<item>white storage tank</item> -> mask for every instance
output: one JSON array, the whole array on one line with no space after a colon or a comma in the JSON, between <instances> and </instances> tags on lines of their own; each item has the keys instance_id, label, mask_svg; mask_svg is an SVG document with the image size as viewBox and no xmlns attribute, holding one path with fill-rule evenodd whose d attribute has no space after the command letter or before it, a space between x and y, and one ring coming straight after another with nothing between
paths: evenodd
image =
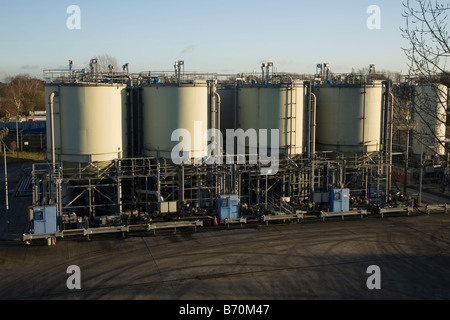
<instances>
[{"instance_id":1,"label":"white storage tank","mask_svg":"<svg viewBox=\"0 0 450 320\"><path fill-rule=\"evenodd\" d=\"M335 84L337 85L329 84L316 86L315 91L317 98L317 149L323 151L346 152L351 153L376 152L381 150L381 136L383 125L382 117L383 103L383 90L382 81L375 81L367 84Z\"/></svg>"},{"instance_id":2,"label":"white storage tank","mask_svg":"<svg viewBox=\"0 0 450 320\"><path fill-rule=\"evenodd\" d=\"M51 122L53 120L55 149L55 161L70 162L94 162L109 161L126 156L128 135L127 130L126 85L118 84L90 84L65 84L57 85L53 84L47 85L45 89L47 110L47 158L51 161L52 153L51 128ZM53 118L50 114L49 99L52 92L58 93L53 102Z\"/></svg>"},{"instance_id":3,"label":"white storage tank","mask_svg":"<svg viewBox=\"0 0 450 320\"><path fill-rule=\"evenodd\" d=\"M244 85L240 86L238 90L238 127L246 131L250 129L255 129L258 134L260 129L264 129L268 130L267 143L267 147L271 149L271 130L278 129L280 136L279 140L280 154L289 155L300 155L304 153L306 126L304 126L305 113L307 109L305 105L307 101L306 94L307 91L303 81L295 81L291 83L260 85L256 84Z\"/></svg>"},{"instance_id":4,"label":"white storage tank","mask_svg":"<svg viewBox=\"0 0 450 320\"><path fill-rule=\"evenodd\" d=\"M422 151L426 156L445 155L446 124L447 114L448 88L440 84L428 84L426 85L418 85L414 87L413 118L415 124L415 128L413 135L412 149L414 154L420 155Z\"/></svg>"},{"instance_id":5,"label":"white storage tank","mask_svg":"<svg viewBox=\"0 0 450 320\"><path fill-rule=\"evenodd\" d=\"M142 87L142 106L143 128L143 152L145 156L171 159L172 152L176 146L182 145L184 152L188 152L190 159L200 159L207 155L208 140L203 139L203 135L207 132L210 118L209 111L209 88L207 82L203 80L196 80L191 83L173 84L157 83ZM172 135L176 129L183 129L187 131L191 137L190 141L180 140L172 141Z\"/></svg>"}]
</instances>

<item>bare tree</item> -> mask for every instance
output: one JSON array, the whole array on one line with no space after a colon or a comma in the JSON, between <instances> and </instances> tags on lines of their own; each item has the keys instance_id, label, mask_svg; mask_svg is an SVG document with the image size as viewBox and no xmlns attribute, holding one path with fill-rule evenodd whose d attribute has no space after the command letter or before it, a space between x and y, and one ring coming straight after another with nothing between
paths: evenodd
<instances>
[{"instance_id":1,"label":"bare tree","mask_svg":"<svg viewBox=\"0 0 450 320\"><path fill-rule=\"evenodd\" d=\"M17 76L9 80L8 87L8 91L10 95L13 105L15 108L14 113L16 117L16 133L17 159L19 159L19 141L18 118L23 109L24 101L24 92L26 91L28 76Z\"/></svg>"},{"instance_id":2,"label":"bare tree","mask_svg":"<svg viewBox=\"0 0 450 320\"><path fill-rule=\"evenodd\" d=\"M24 102L24 93L26 89L26 76L18 76L14 78L10 78L8 85L8 90L14 107L15 107L14 113L17 117L22 111Z\"/></svg>"},{"instance_id":3,"label":"bare tree","mask_svg":"<svg viewBox=\"0 0 450 320\"><path fill-rule=\"evenodd\" d=\"M436 0L414 0L416 1L407 0L404 4L405 10L403 15L406 19L406 27L401 29L404 38L408 40L411 46L410 48L403 48L410 62L411 74L420 75L431 80L430 76L439 74L450 75L446 69L447 60L450 56L450 39L448 31L448 13L450 10L450 4L441 4Z\"/></svg>"},{"instance_id":4,"label":"bare tree","mask_svg":"<svg viewBox=\"0 0 450 320\"><path fill-rule=\"evenodd\" d=\"M17 157L19 159L19 133L18 126L19 116L28 111L41 110L45 110L45 94L44 83L38 79L32 78L28 75L19 75L15 77L9 77L6 86L3 86L2 93L2 107L6 113L15 116L16 120L16 135Z\"/></svg>"},{"instance_id":5,"label":"bare tree","mask_svg":"<svg viewBox=\"0 0 450 320\"><path fill-rule=\"evenodd\" d=\"M112 67L114 72L120 71L122 71L118 69L118 63L116 58L108 54L100 54L102 55L98 55L94 58L97 60L97 72L100 73L107 73L111 71L110 68Z\"/></svg>"},{"instance_id":6,"label":"bare tree","mask_svg":"<svg viewBox=\"0 0 450 320\"><path fill-rule=\"evenodd\" d=\"M448 59L450 55L450 39L448 25L448 14L450 10L450 4L443 4L436 0L408 0L403 4L405 9L403 15L406 19L406 27L401 29L403 37L408 40L410 46L403 49L409 61L410 75L416 90L411 99L412 114L418 129L414 133L415 139L428 151L435 150L435 155L442 155L442 150L445 146L445 133L442 137L442 128L446 126L446 118L448 110L448 96L447 87L440 84L443 79L448 79L450 75L447 68Z\"/></svg>"},{"instance_id":7,"label":"bare tree","mask_svg":"<svg viewBox=\"0 0 450 320\"><path fill-rule=\"evenodd\" d=\"M19 75L15 77L10 77L6 86L3 91L5 101L4 106L5 110L9 111L13 115L19 115L25 112L37 110L45 110L45 94L44 83L38 79L32 78L28 75Z\"/></svg>"}]
</instances>

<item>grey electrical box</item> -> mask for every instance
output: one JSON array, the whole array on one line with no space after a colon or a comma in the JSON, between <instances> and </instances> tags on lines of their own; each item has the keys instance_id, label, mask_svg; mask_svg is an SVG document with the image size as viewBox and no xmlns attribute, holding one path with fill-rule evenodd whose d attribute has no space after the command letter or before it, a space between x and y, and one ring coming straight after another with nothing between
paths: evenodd
<instances>
[{"instance_id":1,"label":"grey electrical box","mask_svg":"<svg viewBox=\"0 0 450 320\"><path fill-rule=\"evenodd\" d=\"M56 233L57 229L57 221L56 206L45 206L43 207L34 207L33 210L33 218L32 216L34 234L49 234Z\"/></svg>"}]
</instances>

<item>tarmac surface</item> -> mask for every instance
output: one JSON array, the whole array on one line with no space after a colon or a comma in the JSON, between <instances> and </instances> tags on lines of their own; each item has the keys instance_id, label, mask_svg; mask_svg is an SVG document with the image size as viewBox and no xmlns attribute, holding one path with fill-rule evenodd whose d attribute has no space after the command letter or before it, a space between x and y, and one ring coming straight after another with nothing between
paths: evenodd
<instances>
[{"instance_id":1,"label":"tarmac surface","mask_svg":"<svg viewBox=\"0 0 450 320\"><path fill-rule=\"evenodd\" d=\"M175 235L168 231L155 236L148 234L130 234L123 238L117 235L92 237L89 242L86 238L58 239L55 246L46 246L45 242L34 242L29 246L20 242L0 241L0 300L21 299L133 300L266 300L399 300L445 300L450 299L450 215L434 214L414 216L393 216L345 219L308 222L297 224L276 224L243 228L219 229L203 229L199 231L181 230ZM73 265L80 267L80 290L68 290L67 281L71 275L66 270ZM381 289L369 290L367 283L372 274L367 269L374 265L379 267Z\"/></svg>"},{"instance_id":2,"label":"tarmac surface","mask_svg":"<svg viewBox=\"0 0 450 320\"><path fill-rule=\"evenodd\" d=\"M67 300L197 300L347 300L413 300L450 300L450 215L440 214L404 216L385 215L383 219L377 216L371 216L362 220L355 218L303 221L299 224L272 224L267 227L255 225L241 229L237 226L227 229L202 228L197 232L186 230L159 232L157 236L150 234L127 234L125 239L118 235L92 236L90 242L85 238L58 239L55 246L47 246L45 241L35 241L29 246L18 240L27 229L27 208L31 203L31 198L13 196L31 166L30 162L9 164L10 211L0 213L0 300L32 299ZM68 290L67 281L71 276L66 270L74 264L81 269L81 290ZM367 269L374 265L379 266L381 289L370 290L366 284L371 275ZM429 202L448 203L447 193ZM4 198L4 186L0 185L0 199ZM436 192L427 194L436 198Z\"/></svg>"}]
</instances>

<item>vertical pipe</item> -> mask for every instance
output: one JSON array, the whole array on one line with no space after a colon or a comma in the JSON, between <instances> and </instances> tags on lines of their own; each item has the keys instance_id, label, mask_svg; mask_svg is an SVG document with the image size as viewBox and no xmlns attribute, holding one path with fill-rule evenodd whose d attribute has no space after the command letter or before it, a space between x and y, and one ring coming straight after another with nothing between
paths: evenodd
<instances>
[{"instance_id":1,"label":"vertical pipe","mask_svg":"<svg viewBox=\"0 0 450 320\"><path fill-rule=\"evenodd\" d=\"M160 165L160 159L158 156L157 161L157 187L158 205L158 211L160 215L161 213L161 182Z\"/></svg>"},{"instance_id":2,"label":"vertical pipe","mask_svg":"<svg viewBox=\"0 0 450 320\"><path fill-rule=\"evenodd\" d=\"M364 167L363 171L364 177L364 184L365 192L364 190L365 194L364 192L365 196L365 199L368 199L369 198L368 189L368 178L369 180L368 175L369 177L368 171L368 167Z\"/></svg>"},{"instance_id":3,"label":"vertical pipe","mask_svg":"<svg viewBox=\"0 0 450 320\"><path fill-rule=\"evenodd\" d=\"M292 195L291 188L292 190L292 182L291 171L289 171L288 180L288 192L287 196L290 198Z\"/></svg>"},{"instance_id":4,"label":"vertical pipe","mask_svg":"<svg viewBox=\"0 0 450 320\"><path fill-rule=\"evenodd\" d=\"M385 86L384 101L384 135L383 140L384 148L384 162L386 175L385 192L385 201L388 202L390 194L390 184L389 186L390 171L391 169L389 161L390 154L389 149L390 149L388 139L389 139L390 125L390 112L389 101L390 85L388 81L384 81L383 84Z\"/></svg>"},{"instance_id":5,"label":"vertical pipe","mask_svg":"<svg viewBox=\"0 0 450 320\"><path fill-rule=\"evenodd\" d=\"M19 135L18 122L19 112L16 117L16 147L17 159L21 158L20 157L19 154L20 150Z\"/></svg>"},{"instance_id":6,"label":"vertical pipe","mask_svg":"<svg viewBox=\"0 0 450 320\"><path fill-rule=\"evenodd\" d=\"M91 179L89 179L88 194L89 210L89 218L92 218L93 217L92 212L93 214L92 205L92 196L91 183Z\"/></svg>"},{"instance_id":7,"label":"vertical pipe","mask_svg":"<svg viewBox=\"0 0 450 320\"><path fill-rule=\"evenodd\" d=\"M256 204L259 204L261 200L260 199L260 180L258 176L256 176ZM260 172L259 164L258 163L257 168L258 172Z\"/></svg>"},{"instance_id":8,"label":"vertical pipe","mask_svg":"<svg viewBox=\"0 0 450 320\"><path fill-rule=\"evenodd\" d=\"M54 98L59 96L60 95L56 92L52 92L50 95L49 100L50 114L51 142L52 162L52 172L54 175L56 165L56 161L55 159L56 155L55 148L55 143L54 122Z\"/></svg>"},{"instance_id":9,"label":"vertical pipe","mask_svg":"<svg viewBox=\"0 0 450 320\"><path fill-rule=\"evenodd\" d=\"M4 142L3 144L4 159L5 173L5 191L6 211L10 210L9 209L9 201L8 188L7 171L7 163L6 150L6 146Z\"/></svg>"},{"instance_id":10,"label":"vertical pipe","mask_svg":"<svg viewBox=\"0 0 450 320\"><path fill-rule=\"evenodd\" d=\"M130 144L130 155L135 156L136 156L135 143L135 133L134 112L134 108L133 93L133 89L130 85L128 92L129 96L128 97L128 103L129 103L128 107L129 121L128 119L130 136L129 138Z\"/></svg>"},{"instance_id":11,"label":"vertical pipe","mask_svg":"<svg viewBox=\"0 0 450 320\"><path fill-rule=\"evenodd\" d=\"M311 95L312 91L312 87L311 82L307 81L303 84L307 89L306 96L307 94L307 105L308 107L306 120L307 118L307 124L306 124L308 129L306 133L306 139L303 140L306 141L306 152L309 158L311 158L311 122L312 124L311 115L311 103L312 99Z\"/></svg>"},{"instance_id":12,"label":"vertical pipe","mask_svg":"<svg viewBox=\"0 0 450 320\"><path fill-rule=\"evenodd\" d=\"M39 188L37 184L35 172L35 168L36 168L35 164L32 164L32 173L31 171L32 179L32 184L33 192L32 194L33 198L32 202L33 206L36 206L38 201L38 188ZM6 168L6 164L5 162L5 166Z\"/></svg>"},{"instance_id":13,"label":"vertical pipe","mask_svg":"<svg viewBox=\"0 0 450 320\"><path fill-rule=\"evenodd\" d=\"M316 95L312 92L312 88L313 87L309 86L309 95L310 115L309 146L309 154L311 161L310 187L311 195L312 199L312 193L316 192L315 191L315 164L316 142L316 133L317 111L317 99Z\"/></svg>"},{"instance_id":14,"label":"vertical pipe","mask_svg":"<svg viewBox=\"0 0 450 320\"><path fill-rule=\"evenodd\" d=\"M54 204L56 200L55 193L56 192L54 183L53 183L55 178L54 176L56 172L56 154L54 125L54 98L60 95L56 92L52 92L49 98L50 116L51 144L52 162L51 181L52 179L51 190L50 201L53 205Z\"/></svg>"},{"instance_id":15,"label":"vertical pipe","mask_svg":"<svg viewBox=\"0 0 450 320\"><path fill-rule=\"evenodd\" d=\"M145 176L145 212L148 213L148 178L149 177Z\"/></svg>"},{"instance_id":16,"label":"vertical pipe","mask_svg":"<svg viewBox=\"0 0 450 320\"><path fill-rule=\"evenodd\" d=\"M138 155L142 155L142 150L143 150L142 146L143 128L142 106L142 89L143 88L139 87L135 90L137 94L136 98L135 96L135 101L137 101L137 145L136 149Z\"/></svg>"},{"instance_id":17,"label":"vertical pipe","mask_svg":"<svg viewBox=\"0 0 450 320\"><path fill-rule=\"evenodd\" d=\"M314 193L315 191L315 159L312 159L311 164L311 170L310 181L310 185L311 193Z\"/></svg>"},{"instance_id":18,"label":"vertical pipe","mask_svg":"<svg viewBox=\"0 0 450 320\"><path fill-rule=\"evenodd\" d=\"M311 104L312 106L312 112L311 119L312 117L311 136L311 158L315 159L316 147L316 140L317 112L316 107L317 109L317 99L315 94L311 93L311 97L313 101Z\"/></svg>"},{"instance_id":19,"label":"vertical pipe","mask_svg":"<svg viewBox=\"0 0 450 320\"><path fill-rule=\"evenodd\" d=\"M265 83L266 80L265 79L265 71L264 70L265 64L263 63L261 68L262 70L262 79Z\"/></svg>"},{"instance_id":20,"label":"vertical pipe","mask_svg":"<svg viewBox=\"0 0 450 320\"><path fill-rule=\"evenodd\" d=\"M122 181L120 178L120 172L118 172L117 181L117 204L118 202L117 214L121 214L122 212Z\"/></svg>"},{"instance_id":21,"label":"vertical pipe","mask_svg":"<svg viewBox=\"0 0 450 320\"><path fill-rule=\"evenodd\" d=\"M287 115L289 119L289 123L288 130L290 131L289 136L289 144L287 152L287 154L290 158L292 157L293 139L293 121L294 123L293 116L294 101L293 99L294 87L294 83L291 81L288 91L289 92L287 97L288 105L290 106L290 110L287 111Z\"/></svg>"},{"instance_id":22,"label":"vertical pipe","mask_svg":"<svg viewBox=\"0 0 450 320\"><path fill-rule=\"evenodd\" d=\"M252 201L253 199L251 198L253 198L251 193L252 189L251 190L252 181L252 177L251 170L249 170L248 175L248 203L249 205L253 205Z\"/></svg>"},{"instance_id":23,"label":"vertical pipe","mask_svg":"<svg viewBox=\"0 0 450 320\"><path fill-rule=\"evenodd\" d=\"M409 146L410 136L410 132L409 127L408 130L406 132L406 143L405 158L404 177L404 193L407 194L407 179L408 175L409 159Z\"/></svg>"},{"instance_id":24,"label":"vertical pipe","mask_svg":"<svg viewBox=\"0 0 450 320\"><path fill-rule=\"evenodd\" d=\"M391 99L389 111L390 112L389 119L390 122L389 127L389 169L388 173L389 193L392 189L392 169L393 155L392 157L393 151L393 133L394 113L394 95L391 93L389 93Z\"/></svg>"},{"instance_id":25,"label":"vertical pipe","mask_svg":"<svg viewBox=\"0 0 450 320\"><path fill-rule=\"evenodd\" d=\"M268 208L268 175L266 175L265 178L265 210L269 209Z\"/></svg>"},{"instance_id":26,"label":"vertical pipe","mask_svg":"<svg viewBox=\"0 0 450 320\"><path fill-rule=\"evenodd\" d=\"M238 115L238 81L236 78L235 83L235 90L234 109L234 129L236 132L238 125L238 120L239 122ZM233 147L234 145L234 150L227 150L228 154L231 154L236 155L237 153L237 138L238 137L234 136ZM226 132L225 135L223 136L226 136Z\"/></svg>"},{"instance_id":27,"label":"vertical pipe","mask_svg":"<svg viewBox=\"0 0 450 320\"><path fill-rule=\"evenodd\" d=\"M63 197L62 192L62 187L61 178L59 175L57 182L57 191L58 195L57 200L57 217L61 217L62 215L62 202Z\"/></svg>"},{"instance_id":28,"label":"vertical pipe","mask_svg":"<svg viewBox=\"0 0 450 320\"><path fill-rule=\"evenodd\" d=\"M364 154L366 150L365 132L366 118L366 101L367 89L366 78L364 78L364 87L363 95L364 93L363 100L363 110L362 129L362 154Z\"/></svg>"},{"instance_id":29,"label":"vertical pipe","mask_svg":"<svg viewBox=\"0 0 450 320\"><path fill-rule=\"evenodd\" d=\"M234 93L234 110L233 108L234 114L234 128L232 129L236 130L237 128L237 99L238 85L236 80L235 84Z\"/></svg>"},{"instance_id":30,"label":"vertical pipe","mask_svg":"<svg viewBox=\"0 0 450 320\"><path fill-rule=\"evenodd\" d=\"M383 133L382 131L383 139L383 149L386 154L387 147L386 149L387 143L387 99L387 93L386 95L387 89L387 83L386 81L382 83L386 89L385 93L383 93Z\"/></svg>"},{"instance_id":31,"label":"vertical pipe","mask_svg":"<svg viewBox=\"0 0 450 320\"><path fill-rule=\"evenodd\" d=\"M198 208L201 207L202 201L203 201L202 196L202 192L201 185L202 187L201 178L201 174L199 166L196 166L197 190L197 202L198 200L197 206Z\"/></svg>"},{"instance_id":32,"label":"vertical pipe","mask_svg":"<svg viewBox=\"0 0 450 320\"><path fill-rule=\"evenodd\" d=\"M220 123L221 111L221 98L218 92L216 90L214 94L215 95L216 101L216 109L217 123L216 121L217 127L217 129L220 133L221 127Z\"/></svg>"},{"instance_id":33,"label":"vertical pipe","mask_svg":"<svg viewBox=\"0 0 450 320\"><path fill-rule=\"evenodd\" d=\"M242 195L242 193L241 195L242 185L242 175L240 172L238 175L238 188L237 193L240 200Z\"/></svg>"},{"instance_id":34,"label":"vertical pipe","mask_svg":"<svg viewBox=\"0 0 450 320\"><path fill-rule=\"evenodd\" d=\"M184 192L184 188L185 182L184 184L185 176L184 169L184 165L181 165L180 167L180 171L179 188L179 200L181 205L183 205L185 200Z\"/></svg>"},{"instance_id":35,"label":"vertical pipe","mask_svg":"<svg viewBox=\"0 0 450 320\"><path fill-rule=\"evenodd\" d=\"M210 96L210 127L211 129L215 129L216 127L216 122L215 103L215 96L216 88L213 82L210 82L209 92ZM214 146L215 138L214 136L214 141L212 137L211 138L211 142Z\"/></svg>"},{"instance_id":36,"label":"vertical pipe","mask_svg":"<svg viewBox=\"0 0 450 320\"><path fill-rule=\"evenodd\" d=\"M220 133L221 127L220 123L221 103L221 95L217 92L217 88L214 82L211 82L210 93L210 98L211 96L210 103L211 107L210 114L211 119L210 120L210 129L216 129L218 134ZM221 144L223 144L223 141L220 141L220 134L217 136L211 137L211 142L214 148L213 156L222 156L221 149Z\"/></svg>"},{"instance_id":37,"label":"vertical pipe","mask_svg":"<svg viewBox=\"0 0 450 320\"><path fill-rule=\"evenodd\" d=\"M421 147L420 164L420 174L419 189L418 204L421 205L422 205L422 197L423 179L423 143L421 143Z\"/></svg>"}]
</instances>

